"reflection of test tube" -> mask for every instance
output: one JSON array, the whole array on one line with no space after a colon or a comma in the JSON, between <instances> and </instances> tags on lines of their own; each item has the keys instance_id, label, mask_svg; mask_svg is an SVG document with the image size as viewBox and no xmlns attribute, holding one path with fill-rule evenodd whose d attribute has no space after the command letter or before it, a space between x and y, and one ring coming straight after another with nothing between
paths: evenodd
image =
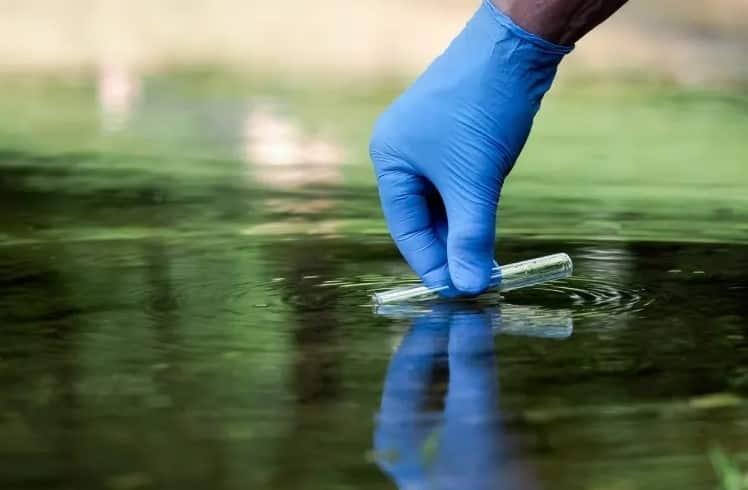
<instances>
[{"instance_id":1,"label":"reflection of test tube","mask_svg":"<svg viewBox=\"0 0 748 490\"><path fill-rule=\"evenodd\" d=\"M504 303L499 306L489 307L479 311L488 313L494 332L503 335L563 340L573 336L573 320L571 311L566 309L548 309L543 307L531 305L516 305ZM375 306L375 315L392 320L414 320L426 316L439 314L438 305L423 303L411 303L407 304L396 304ZM444 310L447 315L449 310Z\"/></svg>"},{"instance_id":2,"label":"reflection of test tube","mask_svg":"<svg viewBox=\"0 0 748 490\"><path fill-rule=\"evenodd\" d=\"M500 315L492 317L494 331L499 334L513 336L541 338L557 340L565 340L573 335L573 321L571 311L564 309L548 309L536 306L501 304Z\"/></svg>"},{"instance_id":3,"label":"reflection of test tube","mask_svg":"<svg viewBox=\"0 0 748 490\"><path fill-rule=\"evenodd\" d=\"M499 267L494 269L491 276L493 287L502 292L540 285L544 283L569 277L573 272L573 266L571 258L566 254L558 254ZM403 288L373 294L375 304L380 305L406 302L435 296L439 293L447 290L448 286L437 288L429 288L425 286L417 286L413 287Z\"/></svg>"}]
</instances>

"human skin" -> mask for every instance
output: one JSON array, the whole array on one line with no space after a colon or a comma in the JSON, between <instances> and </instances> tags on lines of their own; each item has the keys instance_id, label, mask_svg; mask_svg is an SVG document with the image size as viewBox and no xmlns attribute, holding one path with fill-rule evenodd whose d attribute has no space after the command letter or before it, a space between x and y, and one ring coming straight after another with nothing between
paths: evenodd
<instances>
[{"instance_id":1,"label":"human skin","mask_svg":"<svg viewBox=\"0 0 748 490\"><path fill-rule=\"evenodd\" d=\"M547 40L564 45L572 45L597 26L607 19L625 4L628 0L492 0L493 4L508 15L521 27Z\"/></svg>"}]
</instances>

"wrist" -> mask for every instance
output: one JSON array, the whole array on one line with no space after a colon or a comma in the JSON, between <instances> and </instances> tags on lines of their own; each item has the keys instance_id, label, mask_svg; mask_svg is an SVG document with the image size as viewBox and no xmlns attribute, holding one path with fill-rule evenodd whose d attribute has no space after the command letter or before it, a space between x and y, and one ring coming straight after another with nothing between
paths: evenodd
<instances>
[{"instance_id":1,"label":"wrist","mask_svg":"<svg viewBox=\"0 0 748 490\"><path fill-rule=\"evenodd\" d=\"M514 18L501 8L497 7L496 3L507 0L483 0L483 5L481 11L483 16L490 16L494 22L502 26L506 31L536 47L538 53L542 53L554 56L558 56L558 61L566 54L573 50L574 46L570 45L559 44L536 33L528 29L524 26L516 22Z\"/></svg>"},{"instance_id":2,"label":"wrist","mask_svg":"<svg viewBox=\"0 0 748 490\"><path fill-rule=\"evenodd\" d=\"M521 28L547 41L561 45L570 46L579 38L569 27L569 17L572 13L568 10L570 2L549 1L545 2L538 2L523 0L491 0L492 4L506 15Z\"/></svg>"},{"instance_id":3,"label":"wrist","mask_svg":"<svg viewBox=\"0 0 748 490\"><path fill-rule=\"evenodd\" d=\"M628 0L490 0L493 6L501 11L524 29L544 39L558 44L570 46L580 39L596 26L603 22L625 4Z\"/></svg>"}]
</instances>

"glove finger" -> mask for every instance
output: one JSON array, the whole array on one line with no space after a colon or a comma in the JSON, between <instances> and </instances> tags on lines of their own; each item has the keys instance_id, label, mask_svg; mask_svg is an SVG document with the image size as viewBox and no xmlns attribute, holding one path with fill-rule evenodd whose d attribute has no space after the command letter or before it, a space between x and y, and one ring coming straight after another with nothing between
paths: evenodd
<instances>
[{"instance_id":1,"label":"glove finger","mask_svg":"<svg viewBox=\"0 0 748 490\"><path fill-rule=\"evenodd\" d=\"M430 184L424 178L403 171L391 170L380 174L378 179L381 203L390 232L404 258L415 272L419 275L425 284L430 287L438 287L450 284L445 243L439 239L430 207L429 200Z\"/></svg>"},{"instance_id":2,"label":"glove finger","mask_svg":"<svg viewBox=\"0 0 748 490\"><path fill-rule=\"evenodd\" d=\"M433 225L436 234L440 241L446 246L448 239L448 225L445 206L442 198L435 186L429 183L429 189L427 192L427 197Z\"/></svg>"},{"instance_id":3,"label":"glove finger","mask_svg":"<svg viewBox=\"0 0 748 490\"><path fill-rule=\"evenodd\" d=\"M464 294L475 295L482 293L488 288L492 269L494 265L494 257L497 199L480 200L472 196L459 197L453 195L445 201L447 212L449 229L447 245L448 263L450 276L455 288Z\"/></svg>"}]
</instances>

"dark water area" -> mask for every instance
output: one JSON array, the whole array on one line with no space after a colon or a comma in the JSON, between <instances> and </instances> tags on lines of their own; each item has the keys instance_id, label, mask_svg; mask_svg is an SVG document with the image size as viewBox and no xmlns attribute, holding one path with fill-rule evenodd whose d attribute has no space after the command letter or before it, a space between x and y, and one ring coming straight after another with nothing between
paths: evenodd
<instances>
[{"instance_id":1,"label":"dark water area","mask_svg":"<svg viewBox=\"0 0 748 490\"><path fill-rule=\"evenodd\" d=\"M0 256L0 388L0 479L3 488L472 488L543 489L714 488L716 482L707 454L715 446L740 455L748 440L748 249L744 246L503 240L501 259L507 262L566 250L576 262L575 278L534 289L458 303L417 305L378 313L370 306L369 293L404 282L408 272L385 237L307 237L165 240L161 239L66 242L3 247Z\"/></svg>"}]
</instances>

